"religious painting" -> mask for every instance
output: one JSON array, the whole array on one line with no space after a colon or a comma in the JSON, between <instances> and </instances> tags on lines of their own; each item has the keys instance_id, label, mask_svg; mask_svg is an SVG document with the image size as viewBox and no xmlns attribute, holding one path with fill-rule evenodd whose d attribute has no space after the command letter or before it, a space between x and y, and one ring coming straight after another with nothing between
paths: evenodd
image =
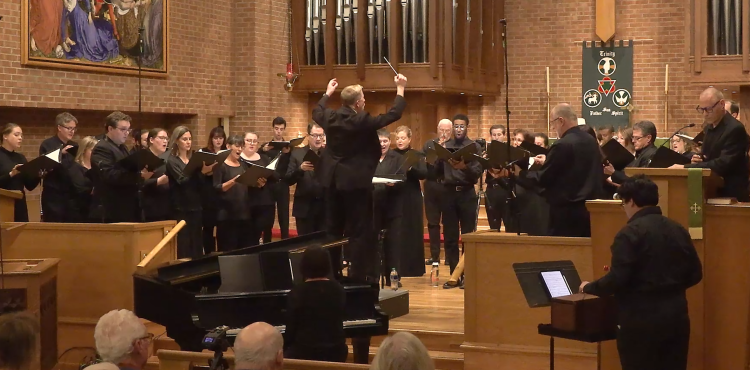
<instances>
[{"instance_id":1,"label":"religious painting","mask_svg":"<svg viewBox=\"0 0 750 370\"><path fill-rule=\"evenodd\" d=\"M167 39L168 21L168 0L22 0L22 63L26 65L95 71L134 74L141 72L148 75L166 75L168 47Z\"/></svg>"},{"instance_id":2,"label":"religious painting","mask_svg":"<svg viewBox=\"0 0 750 370\"><path fill-rule=\"evenodd\" d=\"M608 43L594 42L583 42L582 59L582 116L587 124L593 127L604 127L611 126L616 127L628 126L632 99L633 75L633 44L631 40L626 47L622 40Z\"/></svg>"}]
</instances>

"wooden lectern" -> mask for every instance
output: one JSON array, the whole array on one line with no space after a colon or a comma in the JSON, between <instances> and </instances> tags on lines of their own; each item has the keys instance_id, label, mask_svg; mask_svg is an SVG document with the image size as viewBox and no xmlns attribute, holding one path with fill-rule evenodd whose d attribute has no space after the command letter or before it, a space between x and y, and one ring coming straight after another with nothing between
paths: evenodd
<instances>
[{"instance_id":1,"label":"wooden lectern","mask_svg":"<svg viewBox=\"0 0 750 370\"><path fill-rule=\"evenodd\" d=\"M0 189L0 220L9 221L13 221L14 219L15 201L24 197L21 191L13 190Z\"/></svg>"},{"instance_id":2,"label":"wooden lectern","mask_svg":"<svg viewBox=\"0 0 750 370\"><path fill-rule=\"evenodd\" d=\"M2 275L0 275L0 314L13 312L26 311L34 315L38 320L40 327L40 335L38 345L39 351L30 369L50 370L56 365L58 352L57 339L57 272L59 259L49 258L47 259L15 259L2 261Z\"/></svg>"}]
</instances>

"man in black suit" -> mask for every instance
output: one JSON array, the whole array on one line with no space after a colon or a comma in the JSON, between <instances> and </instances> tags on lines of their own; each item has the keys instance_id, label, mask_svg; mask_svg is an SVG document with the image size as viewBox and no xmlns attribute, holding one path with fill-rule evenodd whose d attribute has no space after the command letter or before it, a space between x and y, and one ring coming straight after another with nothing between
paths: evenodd
<instances>
[{"instance_id":1,"label":"man in black suit","mask_svg":"<svg viewBox=\"0 0 750 370\"><path fill-rule=\"evenodd\" d=\"M73 186L68 169L74 162L74 153L78 145L72 140L77 130L77 118L66 111L57 115L56 120L57 134L43 141L39 149L39 156L44 155L61 148L61 167L51 171L44 177L42 195L41 194L42 222L68 222L71 214L70 203L73 198Z\"/></svg>"},{"instance_id":2,"label":"man in black suit","mask_svg":"<svg viewBox=\"0 0 750 370\"><path fill-rule=\"evenodd\" d=\"M640 168L648 167L657 149L654 142L657 137L657 130L655 125L650 121L639 121L633 125L633 132L632 139L636 152L635 157L632 162L627 165L627 167ZM604 173L611 176L612 182L619 184L623 183L628 177L624 171L615 170L611 164L604 167Z\"/></svg>"},{"instance_id":3,"label":"man in black suit","mask_svg":"<svg viewBox=\"0 0 750 370\"><path fill-rule=\"evenodd\" d=\"M271 190L273 200L275 204L277 213L277 218L282 239L289 239L289 214L290 192L290 185L284 178L287 164L288 165L291 148L287 147L280 150L272 146L267 142L261 146L263 152L272 159L276 158L281 153L278 163L284 168L280 171L281 180L269 185ZM273 119L272 124L274 134L272 141L285 141L283 137L287 124L283 117L277 117ZM269 235L272 230L268 230Z\"/></svg>"},{"instance_id":4,"label":"man in black suit","mask_svg":"<svg viewBox=\"0 0 750 370\"><path fill-rule=\"evenodd\" d=\"M719 196L736 198L740 202L750 201L750 196L748 192L748 178L750 174L748 167L748 150L750 146L750 141L743 125L729 113L724 108L725 103L723 95L720 91L714 88L708 88L700 94L700 104L696 109L703 114L705 126L703 131L705 136L701 150L702 155L694 155L691 164L685 165L674 165L669 168L708 168L724 178L724 187L717 190Z\"/></svg>"},{"instance_id":5,"label":"man in black suit","mask_svg":"<svg viewBox=\"0 0 750 370\"><path fill-rule=\"evenodd\" d=\"M285 179L290 186L296 184L292 214L295 218L298 236L324 230L325 224L325 208L323 188L315 177L315 165L309 161L303 161L309 151L313 151L320 157L323 141L325 135L324 130L317 123L311 123L308 127L308 147L292 151L290 160Z\"/></svg>"},{"instance_id":6,"label":"man in black suit","mask_svg":"<svg viewBox=\"0 0 750 370\"><path fill-rule=\"evenodd\" d=\"M338 85L336 78L330 81L325 94L313 110L313 120L324 129L327 139L327 145L320 159L319 167L315 174L326 191L326 201L327 231L333 235L350 237L348 246L351 252L351 261L350 276L355 280L377 282L377 252L372 221L373 206L372 197L372 180L381 153L377 130L399 120L406 106L406 102L403 96L407 78L400 74L393 78L398 90L392 109L374 118L364 111L365 99L362 86L354 85L344 88L341 93L342 107L336 110L326 108L326 103ZM338 253L332 253L333 262L338 266Z\"/></svg>"},{"instance_id":7,"label":"man in black suit","mask_svg":"<svg viewBox=\"0 0 750 370\"><path fill-rule=\"evenodd\" d=\"M94 201L97 206L91 216L92 220L106 223L127 222L142 222L139 204L138 193L140 178L148 179L154 174L145 170L138 172L137 170L124 168L119 161L127 157L129 153L125 143L131 130L131 118L127 115L116 111L106 117L107 132L106 137L97 143L92 152L91 163L95 174L94 179Z\"/></svg>"}]
</instances>

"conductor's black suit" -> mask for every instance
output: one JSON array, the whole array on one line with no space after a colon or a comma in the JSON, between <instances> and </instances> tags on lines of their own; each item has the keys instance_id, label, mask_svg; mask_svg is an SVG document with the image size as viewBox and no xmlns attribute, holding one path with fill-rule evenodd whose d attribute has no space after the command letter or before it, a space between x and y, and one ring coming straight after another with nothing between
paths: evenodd
<instances>
[{"instance_id":1,"label":"conductor's black suit","mask_svg":"<svg viewBox=\"0 0 750 370\"><path fill-rule=\"evenodd\" d=\"M399 120L406 106L406 100L397 94L392 108L388 112L372 118L366 111L357 113L354 109L344 106L337 110L325 108L328 96L324 95L313 110L313 120L325 130L327 138L327 145L315 170L317 178L325 190L327 223L326 230L333 235L348 235L351 254L351 277L356 280L364 280L377 281L377 249L372 217L373 212L372 181L380 156L380 147L377 130ZM336 253L332 253L333 261L338 261Z\"/></svg>"}]
</instances>

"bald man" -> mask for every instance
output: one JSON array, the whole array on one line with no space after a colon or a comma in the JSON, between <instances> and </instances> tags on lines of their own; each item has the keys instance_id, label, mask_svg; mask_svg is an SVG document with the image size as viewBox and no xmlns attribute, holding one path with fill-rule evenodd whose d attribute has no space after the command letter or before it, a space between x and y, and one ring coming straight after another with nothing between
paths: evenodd
<instances>
[{"instance_id":1,"label":"bald man","mask_svg":"<svg viewBox=\"0 0 750 370\"><path fill-rule=\"evenodd\" d=\"M703 115L704 125L704 139L700 154L694 155L689 165L674 165L669 168L708 168L724 178L724 187L717 190L719 196L736 198L740 202L750 201L750 197L748 193L748 150L750 146L750 141L742 123L740 122L724 109L726 104L723 94L715 88L708 88L702 92L699 98L699 105L696 109Z\"/></svg>"},{"instance_id":2,"label":"bald man","mask_svg":"<svg viewBox=\"0 0 750 370\"><path fill-rule=\"evenodd\" d=\"M281 370L283 363L283 337L277 329L270 325L264 322L256 322L242 329L236 338L233 349L235 358L235 364L234 368L237 370Z\"/></svg>"},{"instance_id":3,"label":"bald man","mask_svg":"<svg viewBox=\"0 0 750 370\"><path fill-rule=\"evenodd\" d=\"M427 164L428 170L428 174L424 186L424 202L430 242L430 250L431 258L427 259L425 264L430 265L434 262L440 262L440 242L441 244L440 229L441 214L440 207L440 200L444 191L444 187L437 183L438 180L435 166ZM434 150L436 143L443 145L452 138L452 131L453 125L451 119L441 119L437 126L437 130L438 138L426 142L423 147L423 152L426 153L428 149Z\"/></svg>"},{"instance_id":4,"label":"bald man","mask_svg":"<svg viewBox=\"0 0 750 370\"><path fill-rule=\"evenodd\" d=\"M549 236L590 237L590 217L585 205L586 200L597 199L603 192L604 175L602 168L602 157L597 140L586 132L577 128L578 124L577 115L569 104L559 104L552 109L550 123L557 133L559 138L552 146L547 156L541 155L536 158L537 162L544 165L537 171L529 171L522 175L534 184L544 189L544 194L549 204Z\"/></svg>"}]
</instances>

